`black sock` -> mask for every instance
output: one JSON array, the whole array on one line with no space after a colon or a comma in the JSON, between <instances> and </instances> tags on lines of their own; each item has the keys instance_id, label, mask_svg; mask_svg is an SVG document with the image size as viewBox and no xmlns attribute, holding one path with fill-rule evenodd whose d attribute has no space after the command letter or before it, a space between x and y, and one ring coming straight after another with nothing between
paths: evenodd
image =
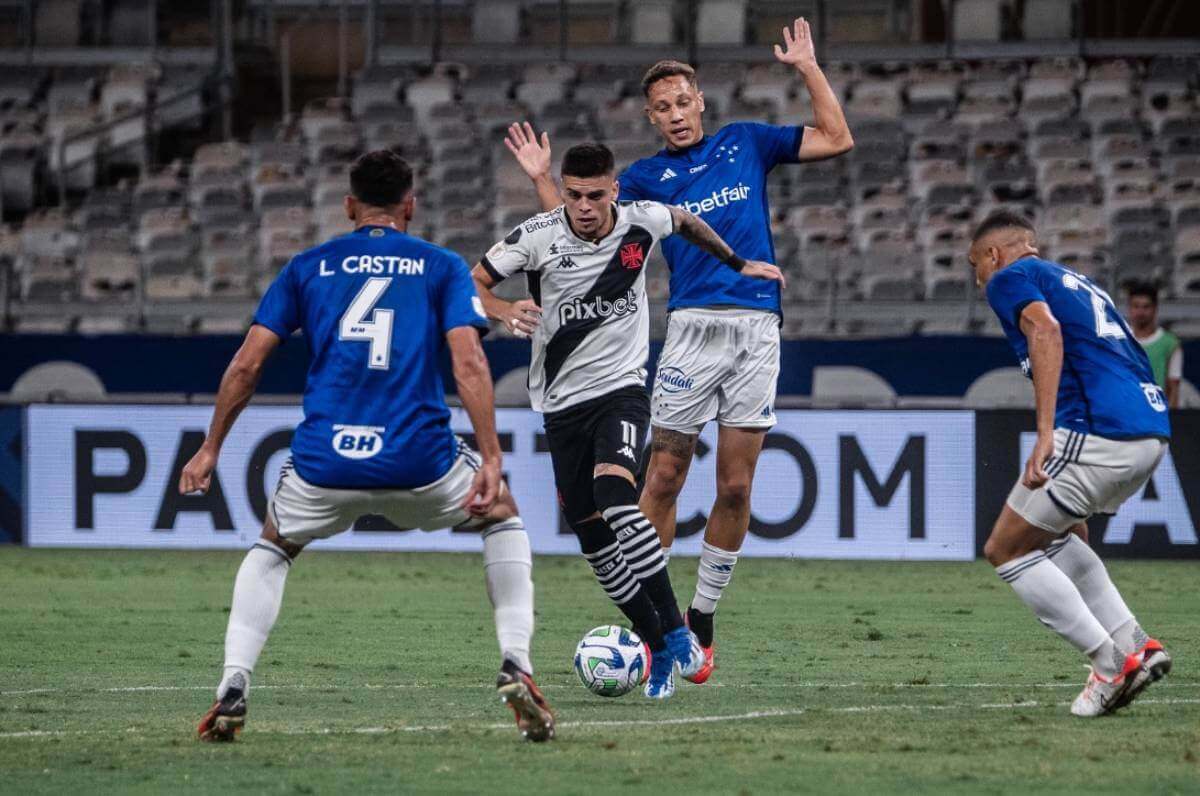
<instances>
[{"instance_id":1,"label":"black sock","mask_svg":"<svg viewBox=\"0 0 1200 796\"><path fill-rule=\"evenodd\" d=\"M604 591L630 621L635 631L652 651L661 650L664 646L662 623L658 609L647 590L627 565L611 528L601 519L593 518L572 523L585 557Z\"/></svg>"},{"instance_id":2,"label":"black sock","mask_svg":"<svg viewBox=\"0 0 1200 796\"><path fill-rule=\"evenodd\" d=\"M659 572L640 580L644 590L650 595L661 621L663 634L668 633L685 624L669 579L667 570L663 569Z\"/></svg>"},{"instance_id":3,"label":"black sock","mask_svg":"<svg viewBox=\"0 0 1200 796\"><path fill-rule=\"evenodd\" d=\"M696 636L701 646L706 647L712 647L714 632L714 615L702 613L694 608L689 608L687 614L688 626Z\"/></svg>"},{"instance_id":4,"label":"black sock","mask_svg":"<svg viewBox=\"0 0 1200 796\"><path fill-rule=\"evenodd\" d=\"M626 602L617 606L631 622L634 630L647 645L652 652L664 650L665 644L663 630L658 612L646 593L645 589L640 589Z\"/></svg>"},{"instance_id":5,"label":"black sock","mask_svg":"<svg viewBox=\"0 0 1200 796\"><path fill-rule=\"evenodd\" d=\"M654 528L636 504L637 494L633 485L620 476L604 475L595 479L594 494L596 503L618 542L628 566L649 595L660 616L663 632L668 633L684 624L670 580L660 542Z\"/></svg>"}]
</instances>

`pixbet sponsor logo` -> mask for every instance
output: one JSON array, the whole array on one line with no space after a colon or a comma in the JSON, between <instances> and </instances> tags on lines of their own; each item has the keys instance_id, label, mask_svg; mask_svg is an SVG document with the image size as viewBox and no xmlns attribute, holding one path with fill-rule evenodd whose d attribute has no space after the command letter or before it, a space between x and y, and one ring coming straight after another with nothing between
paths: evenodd
<instances>
[{"instance_id":1,"label":"pixbet sponsor logo","mask_svg":"<svg viewBox=\"0 0 1200 796\"><path fill-rule=\"evenodd\" d=\"M750 193L750 186L740 183L733 187L725 186L702 199L685 201L682 205L683 209L695 215L700 215L717 209L726 207L735 202L746 200Z\"/></svg>"},{"instance_id":2,"label":"pixbet sponsor logo","mask_svg":"<svg viewBox=\"0 0 1200 796\"><path fill-rule=\"evenodd\" d=\"M562 304L559 309L559 319L560 325L567 325L573 322L598 319L618 318L638 311L637 293L631 288L625 296L612 301L608 300L601 296L597 296L585 301L581 298L576 298Z\"/></svg>"},{"instance_id":3,"label":"pixbet sponsor logo","mask_svg":"<svg viewBox=\"0 0 1200 796\"><path fill-rule=\"evenodd\" d=\"M669 366L659 370L656 377L664 392L671 393L676 393L691 390L694 385L694 379L688 376L680 368Z\"/></svg>"}]
</instances>

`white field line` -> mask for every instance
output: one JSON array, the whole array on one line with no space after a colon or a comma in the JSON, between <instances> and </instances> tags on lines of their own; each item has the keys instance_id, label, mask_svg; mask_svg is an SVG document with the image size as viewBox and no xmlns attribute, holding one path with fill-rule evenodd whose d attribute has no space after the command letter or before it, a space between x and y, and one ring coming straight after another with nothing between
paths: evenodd
<instances>
[{"instance_id":1,"label":"white field line","mask_svg":"<svg viewBox=\"0 0 1200 796\"><path fill-rule=\"evenodd\" d=\"M997 688L1032 689L1078 689L1080 684L1063 682L1053 683L921 683L917 682L897 683L845 682L840 683L799 682L774 684L712 683L704 685L705 689L721 688L775 690L800 689L842 689L883 688L906 689L990 689ZM162 686L145 685L102 688L70 688L52 687L22 690L0 691L0 697L64 693L80 694L89 693L127 693L194 691L216 690L214 685ZM447 686L427 683L408 684L361 684L349 685L327 684L299 684L253 685L252 690L310 690L331 692L365 690L447 690ZM1200 688L1200 682L1171 682L1156 684L1156 690L1167 688ZM577 685L548 684L540 686L542 690L577 689ZM493 685L482 683L453 687L467 689L492 689Z\"/></svg>"},{"instance_id":2,"label":"white field line","mask_svg":"<svg viewBox=\"0 0 1200 796\"><path fill-rule=\"evenodd\" d=\"M1031 708L1060 708L1071 704L1066 702L1042 702L1032 700L1020 702L983 704L926 705L905 704L895 705L864 705L828 708L805 708L755 711L738 714L695 716L655 719L608 720L562 722L558 726L563 729L618 728L625 727L731 723L825 713L924 712L963 710L1013 710ZM455 730L512 730L512 722L451 725L373 726L340 728L293 729L259 725L253 727L254 734L311 735L384 735L388 734L445 732ZM0 738L47 738L121 733L132 735L150 732L144 729L130 728L126 730L37 730L0 733ZM1138 705L1187 705L1200 704L1200 699L1167 699L1138 699Z\"/></svg>"}]
</instances>

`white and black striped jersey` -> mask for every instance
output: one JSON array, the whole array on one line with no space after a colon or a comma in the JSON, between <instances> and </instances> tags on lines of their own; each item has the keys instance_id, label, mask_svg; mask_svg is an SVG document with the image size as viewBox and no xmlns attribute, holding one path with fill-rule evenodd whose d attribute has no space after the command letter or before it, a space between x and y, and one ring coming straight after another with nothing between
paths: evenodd
<instances>
[{"instance_id":1,"label":"white and black striped jersey","mask_svg":"<svg viewBox=\"0 0 1200 796\"><path fill-rule=\"evenodd\" d=\"M638 201L613 204L614 227L606 237L594 243L575 236L563 207L529 218L488 251L480 263L496 282L523 270L528 273L531 295L543 310L541 322L533 335L529 387L532 408L542 412L554 412L627 386L644 386L649 347L649 326L644 267L655 244L675 231L669 206L658 202Z\"/></svg>"}]
</instances>

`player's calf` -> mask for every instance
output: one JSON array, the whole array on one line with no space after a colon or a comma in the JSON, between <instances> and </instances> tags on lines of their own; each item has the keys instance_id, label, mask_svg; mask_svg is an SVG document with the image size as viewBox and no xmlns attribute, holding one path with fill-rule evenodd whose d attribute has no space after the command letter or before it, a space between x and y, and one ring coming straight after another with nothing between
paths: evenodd
<instances>
[{"instance_id":1,"label":"player's calf","mask_svg":"<svg viewBox=\"0 0 1200 796\"><path fill-rule=\"evenodd\" d=\"M655 530L638 507L636 490L631 477L599 471L593 486L595 502L603 517L614 533L628 567L646 590L658 611L664 632L669 632L684 625L670 581L662 551L662 545Z\"/></svg>"}]
</instances>

